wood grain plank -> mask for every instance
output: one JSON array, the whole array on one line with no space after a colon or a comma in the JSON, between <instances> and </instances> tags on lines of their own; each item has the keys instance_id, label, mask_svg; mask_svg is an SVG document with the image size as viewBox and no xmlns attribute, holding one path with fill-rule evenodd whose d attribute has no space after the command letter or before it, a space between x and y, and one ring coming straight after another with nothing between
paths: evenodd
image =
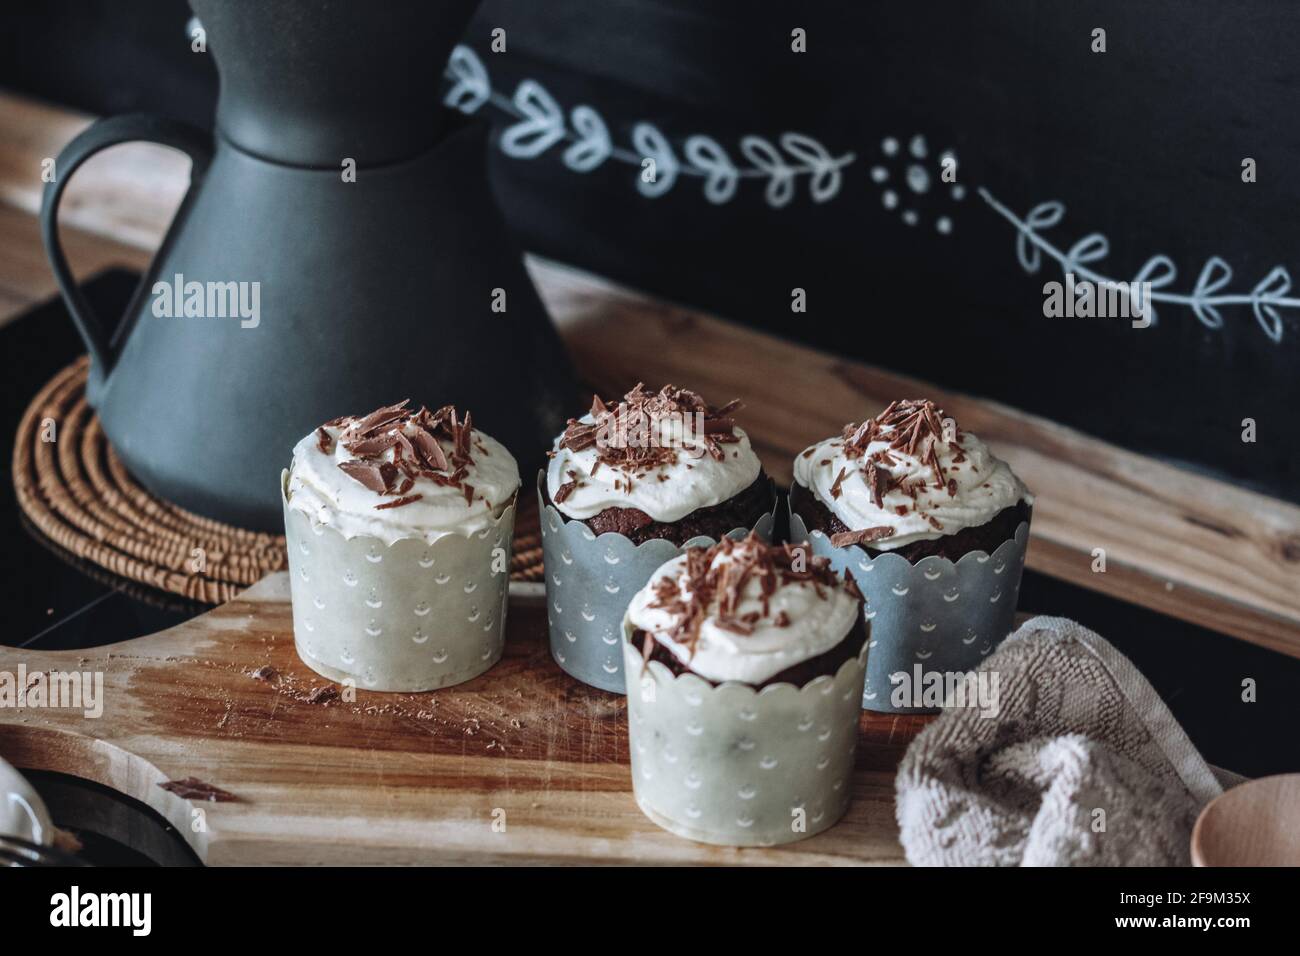
<instances>
[{"instance_id":1,"label":"wood grain plank","mask_svg":"<svg viewBox=\"0 0 1300 956\"><path fill-rule=\"evenodd\" d=\"M61 224L111 237L119 242L145 249L154 249L189 186L189 159L175 149L135 142L114 146L93 156L72 176L60 204ZM42 177L46 161L55 159L62 147L91 122L93 117L41 104L12 94L0 93L0 128L5 129L0 151L0 201L35 216L39 211L44 183Z\"/></svg>"},{"instance_id":2,"label":"wood grain plank","mask_svg":"<svg viewBox=\"0 0 1300 956\"><path fill-rule=\"evenodd\" d=\"M0 202L0 324L56 294L57 288L40 240L38 221L35 216ZM116 266L140 270L146 266L152 255L146 250L75 228L65 226L62 230L62 241L71 266L77 275L88 276L103 269Z\"/></svg>"},{"instance_id":3,"label":"wood grain plank","mask_svg":"<svg viewBox=\"0 0 1300 956\"><path fill-rule=\"evenodd\" d=\"M1038 495L1028 562L1032 569L1295 656L1300 656L1300 507L1148 459L1031 415L870 366L845 360L643 296L586 274L530 257L530 269L582 376L611 393L639 380L689 384L717 401L742 396L749 404L742 416L770 473L785 482L797 451L900 396L929 395L1006 457ZM67 213L72 225L122 243L150 248L163 233L188 180L185 160L167 151L144 146L116 166L88 164L69 189L86 191ZM39 164L88 120L11 96L0 95L0 198L23 210L39 204ZM13 300L49 282L39 252L27 251L35 232L9 216L0 220L0 295ZM1093 550L1106 552L1106 573L1092 572ZM108 255L83 236L91 255Z\"/></svg>"},{"instance_id":4,"label":"wood grain plank","mask_svg":"<svg viewBox=\"0 0 1300 956\"><path fill-rule=\"evenodd\" d=\"M105 683L103 716L91 720L69 709L0 709L0 752L19 768L58 771L93 780L140 800L168 819L209 864L548 863L870 864L903 862L893 812L893 772L907 744L930 718L863 714L852 807L841 825L798 844L769 850L707 847L668 834L643 817L632 797L624 700L576 683L550 661L543 608L511 606L504 659L483 676L458 687L422 694L356 693L356 701L308 702L310 689L329 683L306 668L294 654L287 577L282 571L210 613L158 634L86 651L36 652L5 649L4 669L103 671ZM237 802L191 802L162 789L157 784L191 776L235 794ZM265 665L277 672L268 682L251 675ZM505 830L492 826L504 811Z\"/></svg>"}]
</instances>

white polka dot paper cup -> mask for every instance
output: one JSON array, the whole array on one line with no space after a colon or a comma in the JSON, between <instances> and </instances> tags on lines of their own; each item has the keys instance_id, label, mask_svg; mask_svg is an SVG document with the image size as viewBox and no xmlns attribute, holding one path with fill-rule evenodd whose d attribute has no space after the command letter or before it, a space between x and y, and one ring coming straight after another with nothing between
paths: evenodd
<instances>
[{"instance_id":1,"label":"white polka dot paper cup","mask_svg":"<svg viewBox=\"0 0 1300 956\"><path fill-rule=\"evenodd\" d=\"M757 689L733 681L716 686L691 673L675 675L659 661L645 662L631 641L632 625L625 620L622 640L628 695L628 726L633 788L639 808L657 825L675 834L699 842L740 847L781 845L810 837L835 825L848 809L868 651L865 645L858 656L844 662L834 676L822 675L799 687L784 682Z\"/></svg>"},{"instance_id":2,"label":"white polka dot paper cup","mask_svg":"<svg viewBox=\"0 0 1300 956\"><path fill-rule=\"evenodd\" d=\"M808 531L800 515L790 512L790 541L808 541L814 555L827 557L838 574L849 570L865 599L864 610L871 627L870 652L862 705L867 710L888 713L932 713L943 705L942 692L957 676L974 670L1012 630L1029 536L1027 520L991 554L973 550L955 562L933 555L913 564L899 555L886 553L873 559L859 546L836 548L822 531Z\"/></svg>"},{"instance_id":3,"label":"white polka dot paper cup","mask_svg":"<svg viewBox=\"0 0 1300 956\"><path fill-rule=\"evenodd\" d=\"M613 533L595 534L583 521L567 518L545 499L546 471L538 474L538 497L540 510L550 646L554 660L568 674L593 687L618 694L626 693L621 642L621 621L631 599L661 565L685 552L685 548L717 544L715 539L703 535L691 539L681 548L666 539L653 539L637 545L624 535ZM772 512L761 517L753 528L737 528L727 533L729 537L742 538L752 530L770 541L776 514L774 505Z\"/></svg>"},{"instance_id":4,"label":"white polka dot paper cup","mask_svg":"<svg viewBox=\"0 0 1300 956\"><path fill-rule=\"evenodd\" d=\"M401 538L390 545L372 536L347 537L288 506L286 470L282 481L295 643L300 660L325 677L366 690L405 692L434 690L465 682L485 672L500 659L503 650L515 508L513 501L491 525L468 536L452 533L428 543L423 537Z\"/></svg>"}]
</instances>

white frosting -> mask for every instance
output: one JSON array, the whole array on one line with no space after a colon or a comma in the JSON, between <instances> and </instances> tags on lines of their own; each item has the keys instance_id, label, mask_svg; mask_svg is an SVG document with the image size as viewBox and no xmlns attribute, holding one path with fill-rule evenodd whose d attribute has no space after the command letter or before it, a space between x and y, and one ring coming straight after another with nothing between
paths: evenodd
<instances>
[{"instance_id":1,"label":"white frosting","mask_svg":"<svg viewBox=\"0 0 1300 956\"><path fill-rule=\"evenodd\" d=\"M686 571L686 553L662 565L646 586L633 597L626 614L630 625L650 633L696 674L715 682L734 681L757 685L785 670L830 650L844 639L861 616L860 603L843 586L821 587L821 596L811 581L788 581L780 584L768 600L769 615L759 619L750 635L741 635L718 625L716 603L702 623L694 652L665 635L678 621L671 611L653 607L656 583L663 577L676 578L683 598L690 596ZM756 577L749 578L736 611L737 618L751 612L762 612L761 586ZM784 628L774 622L783 610L790 621ZM718 553L713 566L731 559L724 554Z\"/></svg>"},{"instance_id":2,"label":"white frosting","mask_svg":"<svg viewBox=\"0 0 1300 956\"><path fill-rule=\"evenodd\" d=\"M794 476L797 483L810 490L850 531L888 525L895 532L889 537L872 541L868 545L876 550L892 550L920 540L932 540L986 523L999 512L1023 499L1032 505L1033 497L1006 463L992 455L986 444L971 432L961 432L957 441L936 440L937 459L946 477L956 482L955 494L936 486L931 466L916 457L888 446L892 428L883 428L884 438L870 443L861 458L846 457L844 438L831 438L813 446L795 458ZM869 455L886 450L896 462L887 469L897 480L925 479L915 501L895 484L884 496L878 508L862 473ZM832 497L831 490L842 469L848 469L838 497ZM928 519L932 516L943 527L939 530Z\"/></svg>"},{"instance_id":3,"label":"white frosting","mask_svg":"<svg viewBox=\"0 0 1300 956\"><path fill-rule=\"evenodd\" d=\"M594 469L599 451L594 445L576 452L557 446L547 470L547 489L553 503L560 487L571 479L569 472L576 472L580 483L557 507L567 517L585 520L610 507L639 509L656 522L673 522L698 509L722 503L749 487L757 478L762 467L743 429L733 428L738 441L718 445L724 456L720 461L682 438L686 427L679 418L667 418L659 422L659 444L677 449L677 461L633 473L605 463ZM589 413L579 421L590 423L595 420Z\"/></svg>"},{"instance_id":4,"label":"white frosting","mask_svg":"<svg viewBox=\"0 0 1300 956\"><path fill-rule=\"evenodd\" d=\"M303 438L295 447L287 488L289 507L302 512L318 523L334 528L348 538L368 534L389 544L404 538L422 537L430 543L452 532L467 536L483 529L500 517L520 486L518 465L505 446L476 429L471 435L471 458L464 482L474 488L473 499L468 504L461 487L438 484L427 478L417 478L404 496L420 494L422 499L400 507L376 510L376 506L399 496L380 496L342 471L337 465L354 457L336 440L331 455L320 450L315 432ZM325 428L335 440L343 430L342 425ZM451 443L439 440L444 452L450 455ZM387 461L394 457L391 449L383 455Z\"/></svg>"}]
</instances>

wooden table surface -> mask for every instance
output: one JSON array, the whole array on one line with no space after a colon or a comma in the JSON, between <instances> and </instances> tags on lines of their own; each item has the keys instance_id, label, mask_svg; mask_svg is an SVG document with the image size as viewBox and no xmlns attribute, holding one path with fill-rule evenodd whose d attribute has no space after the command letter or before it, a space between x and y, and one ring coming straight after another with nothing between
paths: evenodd
<instances>
[{"instance_id":1,"label":"wooden table surface","mask_svg":"<svg viewBox=\"0 0 1300 956\"><path fill-rule=\"evenodd\" d=\"M714 402L743 397L748 407L739 415L772 476L787 482L796 452L899 397L930 396L1013 465L1037 495L1028 564L1031 569L1294 656L1300 656L1300 507L1158 462L1032 415L788 342L618 287L589 275L531 258L531 271L582 376L612 394L639 380L693 386ZM115 264L143 270L188 184L188 160L162 147L128 143L99 155L77 171L62 204L63 235L70 261L81 276ZM56 292L33 218L40 204L42 160L53 156L90 118L0 93L0 322ZM1098 547L1106 551L1106 573L1091 570ZM754 382L781 383L779 388L752 389Z\"/></svg>"},{"instance_id":2,"label":"wooden table surface","mask_svg":"<svg viewBox=\"0 0 1300 956\"><path fill-rule=\"evenodd\" d=\"M893 775L907 743L931 717L862 713L851 809L839 825L797 844L771 849L719 848L691 842L660 829L641 813L631 795L625 698L581 685L550 660L543 603L511 601L503 661L472 682L431 693L401 694L356 691L354 700L311 701L313 689L336 686L304 666L294 652L287 572L279 572L205 615L157 634L83 651L24 651L27 671L103 672L103 715L91 720L74 708L0 709L0 754L19 768L69 773L94 780L146 803L174 825L206 864L690 863L709 864L901 864L904 860L894 816ZM191 801L159 785L192 777L235 796L232 802ZM275 669L265 680L252 676L265 666Z\"/></svg>"}]
</instances>

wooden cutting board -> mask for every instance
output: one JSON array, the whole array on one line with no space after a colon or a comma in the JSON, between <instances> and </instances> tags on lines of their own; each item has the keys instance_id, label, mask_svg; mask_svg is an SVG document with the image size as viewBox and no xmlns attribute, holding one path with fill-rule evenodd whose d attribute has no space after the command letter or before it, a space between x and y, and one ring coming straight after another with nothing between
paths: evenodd
<instances>
[{"instance_id":1,"label":"wooden cutting board","mask_svg":"<svg viewBox=\"0 0 1300 956\"><path fill-rule=\"evenodd\" d=\"M94 780L144 802L170 821L208 864L663 863L766 864L903 863L894 816L893 773L907 745L930 717L863 714L852 808L838 827L803 842L776 849L725 849L693 843L660 830L641 814L631 794L624 699L580 685L550 660L542 602L512 597L505 656L488 674L458 687L420 695L356 691L356 700L311 701L313 689L334 686L301 663L294 653L287 575L279 572L205 615L151 636L83 651L37 652L5 648L3 670L104 672L103 716L88 720L78 709L0 709L0 752L19 768L58 771ZM230 803L186 799L158 785L191 777L236 796ZM252 676L266 666L276 671L268 680Z\"/></svg>"}]
</instances>

